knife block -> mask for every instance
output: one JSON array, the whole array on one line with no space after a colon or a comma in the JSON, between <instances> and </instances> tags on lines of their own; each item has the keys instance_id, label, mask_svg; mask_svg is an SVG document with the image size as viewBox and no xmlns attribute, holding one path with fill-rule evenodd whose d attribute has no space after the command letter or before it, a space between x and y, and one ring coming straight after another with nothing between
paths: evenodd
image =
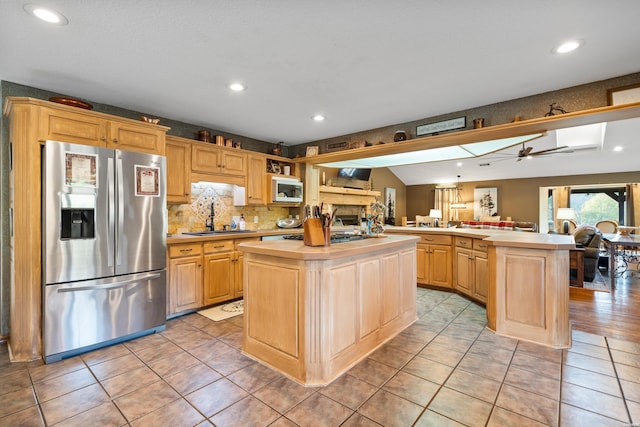
<instances>
[{"instance_id":1,"label":"knife block","mask_svg":"<svg viewBox=\"0 0 640 427\"><path fill-rule=\"evenodd\" d=\"M321 222L320 218L308 218L303 224L303 237L304 245L309 246L325 246L325 240Z\"/></svg>"}]
</instances>

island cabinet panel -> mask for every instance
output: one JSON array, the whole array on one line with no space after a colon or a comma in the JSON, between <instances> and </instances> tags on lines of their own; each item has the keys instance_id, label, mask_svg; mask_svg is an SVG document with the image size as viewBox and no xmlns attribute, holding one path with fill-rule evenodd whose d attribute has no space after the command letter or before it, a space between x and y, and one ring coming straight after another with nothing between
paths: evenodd
<instances>
[{"instance_id":1,"label":"island cabinet panel","mask_svg":"<svg viewBox=\"0 0 640 427\"><path fill-rule=\"evenodd\" d=\"M333 248L308 248L299 242L287 241L265 242L239 246L245 253L245 307L243 353L306 385L323 385L332 381L396 335L417 319L416 310L415 237L390 237L386 239L367 239L375 242L345 243L342 248L360 249L354 252L336 249L341 256L331 256ZM310 259L304 259L305 253L310 253ZM359 245L370 245L366 250Z\"/></svg>"},{"instance_id":2,"label":"island cabinet panel","mask_svg":"<svg viewBox=\"0 0 640 427\"><path fill-rule=\"evenodd\" d=\"M358 294L357 290L358 278L358 269L355 263L350 264L337 266L329 270L331 284L328 289L328 296L327 307L333 307L334 311L331 315L335 318L331 326L331 330L329 335L331 356L334 357L346 349L356 344L358 340L358 319L357 312L351 308L358 305Z\"/></svg>"},{"instance_id":3,"label":"island cabinet panel","mask_svg":"<svg viewBox=\"0 0 640 427\"><path fill-rule=\"evenodd\" d=\"M488 327L503 335L538 343L556 348L566 348L571 346L571 330L569 320L569 276L567 272L569 268L569 256L568 251L526 248L498 247L489 252L490 265L494 263L491 259L495 250L495 270L490 270L490 291L487 311L494 311L495 315L488 316Z\"/></svg>"},{"instance_id":4,"label":"island cabinet panel","mask_svg":"<svg viewBox=\"0 0 640 427\"><path fill-rule=\"evenodd\" d=\"M359 267L359 297L360 303L363 308L360 312L359 323L359 338L363 338L380 329L381 321L381 315L375 308L381 306L381 299L380 266L378 260L371 260L362 263Z\"/></svg>"},{"instance_id":5,"label":"island cabinet panel","mask_svg":"<svg viewBox=\"0 0 640 427\"><path fill-rule=\"evenodd\" d=\"M397 318L400 314L402 310L401 303L401 287L402 283L399 272L399 253L393 254L381 257L382 270L381 273L381 281L384 285L382 289L383 294L382 301L382 324L385 325Z\"/></svg>"}]
</instances>

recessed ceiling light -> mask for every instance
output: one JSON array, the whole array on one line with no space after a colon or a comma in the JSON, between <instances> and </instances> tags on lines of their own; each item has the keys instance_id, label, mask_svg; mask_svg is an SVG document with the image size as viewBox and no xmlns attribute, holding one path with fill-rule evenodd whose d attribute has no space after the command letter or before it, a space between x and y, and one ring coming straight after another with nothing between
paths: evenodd
<instances>
[{"instance_id":1,"label":"recessed ceiling light","mask_svg":"<svg viewBox=\"0 0 640 427\"><path fill-rule=\"evenodd\" d=\"M613 149L614 152L619 152L623 150L623 147L621 146L615 146Z\"/></svg>"},{"instance_id":2,"label":"recessed ceiling light","mask_svg":"<svg viewBox=\"0 0 640 427\"><path fill-rule=\"evenodd\" d=\"M68 25L68 20L65 16L58 12L54 10L50 9L34 4L24 4L24 10L31 15L39 19L51 24L58 25Z\"/></svg>"},{"instance_id":3,"label":"recessed ceiling light","mask_svg":"<svg viewBox=\"0 0 640 427\"><path fill-rule=\"evenodd\" d=\"M325 120L325 116L321 114L317 114L313 116L312 119L317 122L321 122Z\"/></svg>"},{"instance_id":4,"label":"recessed ceiling light","mask_svg":"<svg viewBox=\"0 0 640 427\"><path fill-rule=\"evenodd\" d=\"M568 53L573 51L580 47L580 46L584 44L585 43L581 40L572 40L563 43L556 47L552 50L553 53L562 54Z\"/></svg>"},{"instance_id":5,"label":"recessed ceiling light","mask_svg":"<svg viewBox=\"0 0 640 427\"><path fill-rule=\"evenodd\" d=\"M232 83L229 85L229 89L236 92L241 92L245 90L246 88L243 84L239 83L235 82L237 83Z\"/></svg>"},{"instance_id":6,"label":"recessed ceiling light","mask_svg":"<svg viewBox=\"0 0 640 427\"><path fill-rule=\"evenodd\" d=\"M460 167L464 164L462 162L457 162L456 166Z\"/></svg>"}]
</instances>

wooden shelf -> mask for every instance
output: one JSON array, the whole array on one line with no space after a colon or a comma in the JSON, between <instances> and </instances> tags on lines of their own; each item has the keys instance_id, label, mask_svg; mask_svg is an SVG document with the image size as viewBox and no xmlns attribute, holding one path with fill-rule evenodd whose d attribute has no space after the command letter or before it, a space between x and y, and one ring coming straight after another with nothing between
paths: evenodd
<instances>
[{"instance_id":1,"label":"wooden shelf","mask_svg":"<svg viewBox=\"0 0 640 427\"><path fill-rule=\"evenodd\" d=\"M319 186L320 200L326 204L363 206L367 206L374 202L382 194L378 191L353 189L351 188L324 186Z\"/></svg>"}]
</instances>

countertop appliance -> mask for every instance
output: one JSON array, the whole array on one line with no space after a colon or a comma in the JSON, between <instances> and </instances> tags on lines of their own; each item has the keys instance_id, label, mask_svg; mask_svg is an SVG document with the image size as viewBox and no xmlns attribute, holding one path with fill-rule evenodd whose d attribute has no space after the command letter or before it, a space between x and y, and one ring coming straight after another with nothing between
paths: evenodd
<instances>
[{"instance_id":1,"label":"countertop appliance","mask_svg":"<svg viewBox=\"0 0 640 427\"><path fill-rule=\"evenodd\" d=\"M46 141L42 151L42 188L43 332L44 358L47 363L117 342L165 329L166 315L166 235L167 231L165 157L161 156L51 141Z\"/></svg>"},{"instance_id":2,"label":"countertop appliance","mask_svg":"<svg viewBox=\"0 0 640 427\"><path fill-rule=\"evenodd\" d=\"M275 202L301 203L303 200L303 183L299 180L295 178L284 178L280 176L272 176L272 201Z\"/></svg>"}]
</instances>

